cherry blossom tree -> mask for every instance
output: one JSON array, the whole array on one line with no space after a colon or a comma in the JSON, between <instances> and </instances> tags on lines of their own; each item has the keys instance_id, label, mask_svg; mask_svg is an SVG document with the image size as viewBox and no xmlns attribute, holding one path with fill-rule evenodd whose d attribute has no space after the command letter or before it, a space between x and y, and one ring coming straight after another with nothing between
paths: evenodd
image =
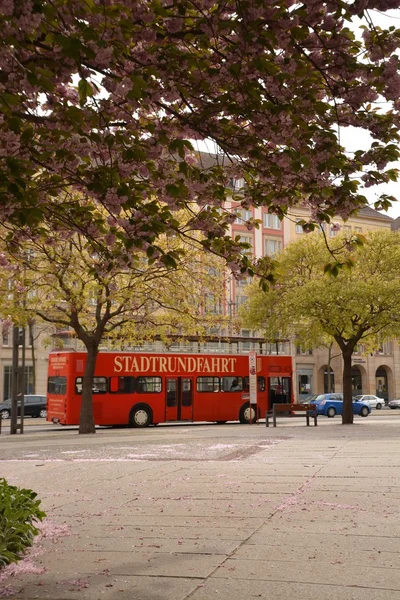
<instances>
[{"instance_id":1,"label":"cherry blossom tree","mask_svg":"<svg viewBox=\"0 0 400 600\"><path fill-rule=\"evenodd\" d=\"M244 207L266 205L273 212L284 214L289 207L303 201L312 209L312 218L320 222L338 214L344 217L366 203L363 188L398 178L391 165L399 156L398 143L400 78L398 53L400 29L384 30L374 24L374 12L398 8L400 0L339 0L296 3L291 0L122 0L116 3L105 0L0 0L0 208L3 222L26 224L37 230L44 219L88 234L98 245L109 246L117 236L131 250L154 252L153 246L159 235L176 230L175 211L191 207L185 229L205 231L203 246L223 255L236 273L250 267L227 233L233 215L223 210L231 179L245 179L240 199ZM340 134L343 127L356 127L370 134L370 146L349 155L342 146ZM194 149L197 140L209 141L217 150L211 165ZM159 257L166 264L176 264L176 257L167 253ZM386 208L391 199L384 195L376 204ZM106 209L93 217L93 204L100 204ZM358 35L356 23L363 23L362 35Z\"/></svg>"}]
</instances>

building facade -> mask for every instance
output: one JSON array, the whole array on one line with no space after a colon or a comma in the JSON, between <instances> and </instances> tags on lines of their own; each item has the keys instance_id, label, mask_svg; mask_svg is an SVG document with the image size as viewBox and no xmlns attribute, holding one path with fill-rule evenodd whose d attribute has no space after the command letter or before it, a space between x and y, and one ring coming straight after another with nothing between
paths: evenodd
<instances>
[{"instance_id":1,"label":"building facade","mask_svg":"<svg viewBox=\"0 0 400 600\"><path fill-rule=\"evenodd\" d=\"M240 235L242 240L251 244L251 254L256 258L272 256L282 248L305 234L300 222L309 220L310 214L306 208L296 207L281 222L276 215L270 215L265 207L249 211L238 210L238 217L232 226L232 236ZM329 391L341 392L343 365L339 349L334 343L331 348L320 348L313 351L302 348L293 341L285 346L292 355L295 367L295 396L298 401L310 394L325 393ZM400 396L400 351L398 342L392 341L384 343L375 354L364 355L362 346L358 349L353 358L352 378L354 394L374 394L387 400ZM346 221L336 219L334 225L326 224L324 230L328 239L336 236L339 231L346 231L360 234L380 229L394 229L397 223L390 217L369 207L365 207L360 210L357 216L353 216ZM233 281L230 296L233 314L237 313L238 307L246 301L245 287L249 281L237 282ZM260 228L250 232L246 228L245 221L251 217L262 222ZM243 329L240 336L248 336L250 341L256 333Z\"/></svg>"},{"instance_id":2,"label":"building facade","mask_svg":"<svg viewBox=\"0 0 400 600\"><path fill-rule=\"evenodd\" d=\"M250 280L237 281L232 277L228 280L226 304L222 309L227 318L227 325L213 332L214 338L207 341L180 342L170 350L196 352L207 351L245 353L251 350L271 354L291 354L295 365L295 397L299 400L310 394L342 390L342 362L338 347L325 348L309 351L296 345L295 341L285 341L277 343L267 343L254 332L249 330L234 331L232 326L240 306L247 298L245 289ZM232 202L230 207L237 215L231 226L231 234L249 244L248 252L253 257L273 256L285 246L305 234L299 222L309 220L308 210L300 207L293 210L282 221L263 207L245 209L238 203ZM360 347L353 360L353 393L375 394L388 400L400 396L400 352L398 342L386 342L374 355L365 355ZM46 394L46 389L48 358L53 330L46 326L35 325L33 336L26 329L25 376L26 393ZM337 218L341 228L358 233L364 233L371 230L396 228L397 222L386 215L365 206L357 215L344 222ZM0 396L3 401L11 396L12 330L4 329L2 333L0 352ZM257 219L260 223L260 228L249 230L245 223L250 219ZM326 225L325 233L329 237L337 236L337 227ZM68 337L67 346L82 348L78 341ZM143 349L165 350L159 342ZM241 188L242 182L234 182L234 187Z\"/></svg>"},{"instance_id":3,"label":"building facade","mask_svg":"<svg viewBox=\"0 0 400 600\"><path fill-rule=\"evenodd\" d=\"M33 324L30 328L28 327L24 330L25 342L25 354L24 381L26 394L38 394L45 395L47 387L47 374L49 347L51 343L50 336L53 330L46 325ZM4 326L1 330L0 349L0 396L1 402L11 397L12 366L13 354L13 328ZM20 348L19 355L20 357L19 364L21 364L22 353Z\"/></svg>"}]
</instances>

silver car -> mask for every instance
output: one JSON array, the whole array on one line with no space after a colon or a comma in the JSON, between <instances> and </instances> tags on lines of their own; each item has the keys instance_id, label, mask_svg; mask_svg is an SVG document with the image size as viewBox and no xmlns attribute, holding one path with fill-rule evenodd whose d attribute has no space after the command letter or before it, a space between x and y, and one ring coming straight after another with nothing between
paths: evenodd
<instances>
[{"instance_id":1,"label":"silver car","mask_svg":"<svg viewBox=\"0 0 400 600\"><path fill-rule=\"evenodd\" d=\"M399 408L400 410L400 399L396 399L389 401L388 405L391 409L395 409Z\"/></svg>"},{"instance_id":2,"label":"silver car","mask_svg":"<svg viewBox=\"0 0 400 600\"><path fill-rule=\"evenodd\" d=\"M354 397L353 396L353 400L358 401L368 402L371 407L372 408L381 409L384 405L385 407L385 400L374 395L358 395Z\"/></svg>"}]
</instances>

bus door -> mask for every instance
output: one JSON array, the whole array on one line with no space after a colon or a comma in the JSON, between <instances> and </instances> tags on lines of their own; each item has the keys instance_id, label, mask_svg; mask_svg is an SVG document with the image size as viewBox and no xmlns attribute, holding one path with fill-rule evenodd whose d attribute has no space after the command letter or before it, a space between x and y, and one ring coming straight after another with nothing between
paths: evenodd
<instances>
[{"instance_id":1,"label":"bus door","mask_svg":"<svg viewBox=\"0 0 400 600\"><path fill-rule=\"evenodd\" d=\"M291 402L291 377L268 377L269 399L269 409L272 409L273 404L285 404Z\"/></svg>"},{"instance_id":2,"label":"bus door","mask_svg":"<svg viewBox=\"0 0 400 600\"><path fill-rule=\"evenodd\" d=\"M193 420L193 378L179 378L166 378L166 421Z\"/></svg>"}]
</instances>

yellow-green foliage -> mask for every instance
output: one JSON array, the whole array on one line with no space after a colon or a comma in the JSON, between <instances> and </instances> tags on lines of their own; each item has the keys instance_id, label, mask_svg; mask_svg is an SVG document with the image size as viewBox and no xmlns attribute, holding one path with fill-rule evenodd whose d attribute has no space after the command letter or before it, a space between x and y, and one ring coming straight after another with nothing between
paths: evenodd
<instances>
[{"instance_id":1,"label":"yellow-green foliage","mask_svg":"<svg viewBox=\"0 0 400 600\"><path fill-rule=\"evenodd\" d=\"M322 235L317 233L309 234L288 245L279 257L275 285L265 293L255 284L251 287L249 300L242 310L242 322L247 327L263 330L268 338L273 338L275 330L287 335L295 335L308 345L319 346L324 339L334 338L339 344L362 343L370 350L377 347L383 339L397 336L400 332L400 237L396 232L376 231L366 236L363 245L352 244L343 236L332 239L328 250ZM332 251L336 260L353 267L339 268L336 276L324 271L324 267L332 261Z\"/></svg>"}]
</instances>

